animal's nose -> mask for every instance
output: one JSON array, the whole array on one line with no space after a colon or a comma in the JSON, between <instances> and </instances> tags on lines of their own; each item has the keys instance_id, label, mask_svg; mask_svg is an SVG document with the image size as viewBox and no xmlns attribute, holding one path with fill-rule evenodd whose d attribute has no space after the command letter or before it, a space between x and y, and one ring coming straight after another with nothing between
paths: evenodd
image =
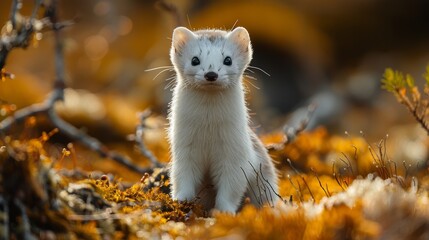
<instances>
[{"instance_id":1,"label":"animal's nose","mask_svg":"<svg viewBox=\"0 0 429 240\"><path fill-rule=\"evenodd\" d=\"M207 81L216 81L218 77L218 74L214 72L209 72L204 75L204 76Z\"/></svg>"}]
</instances>

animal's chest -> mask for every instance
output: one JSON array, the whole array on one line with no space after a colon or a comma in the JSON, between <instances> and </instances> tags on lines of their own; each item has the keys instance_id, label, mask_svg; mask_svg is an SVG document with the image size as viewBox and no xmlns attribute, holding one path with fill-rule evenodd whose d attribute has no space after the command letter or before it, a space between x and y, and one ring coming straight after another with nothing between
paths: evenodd
<instances>
[{"instance_id":1,"label":"animal's chest","mask_svg":"<svg viewBox=\"0 0 429 240\"><path fill-rule=\"evenodd\" d=\"M172 125L170 131L171 136L173 139L172 143L173 151L178 154L190 154L190 158L196 161L207 161L211 162L224 161L224 159L238 161L238 159L247 159L251 149L251 143L248 131L247 114L244 99L241 91L235 91L231 90L222 92L222 94L208 96L202 93L188 92L180 92L184 95L177 95L172 107Z\"/></svg>"},{"instance_id":2,"label":"animal's chest","mask_svg":"<svg viewBox=\"0 0 429 240\"><path fill-rule=\"evenodd\" d=\"M181 120L177 125L176 133L177 141L181 142L181 145L187 148L195 154L201 155L201 157L210 161L228 150L235 149L238 151L244 147L243 145L247 137L246 130L247 125L240 124L240 122L246 121L244 117L241 121L237 115L237 112L229 111L229 109L219 109L219 107L208 106L204 107L195 107L190 111L182 112Z\"/></svg>"},{"instance_id":3,"label":"animal's chest","mask_svg":"<svg viewBox=\"0 0 429 240\"><path fill-rule=\"evenodd\" d=\"M182 130L182 135L187 138L188 143L196 147L205 148L208 152L212 149L216 149L221 148L226 144L228 144L239 136L236 135L241 131L240 127L233 123L232 120L228 119L225 117L222 118L213 114L204 114L204 112L199 112L199 115L188 115L189 119L181 124Z\"/></svg>"}]
</instances>

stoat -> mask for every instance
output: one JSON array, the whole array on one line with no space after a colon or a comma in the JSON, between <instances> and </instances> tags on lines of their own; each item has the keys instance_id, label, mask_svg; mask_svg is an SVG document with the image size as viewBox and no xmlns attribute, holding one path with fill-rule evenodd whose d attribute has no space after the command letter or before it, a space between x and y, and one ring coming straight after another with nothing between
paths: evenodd
<instances>
[{"instance_id":1,"label":"stoat","mask_svg":"<svg viewBox=\"0 0 429 240\"><path fill-rule=\"evenodd\" d=\"M252 49L248 32L244 27L238 27L229 32L220 30L201 30L193 32L184 27L177 27L173 33L170 57L177 76L177 82L174 88L172 101L170 106L168 135L171 146L172 160L170 174L172 186L172 198L182 201L192 200L198 197L206 209L214 208L220 211L235 213L241 205L244 196L248 196L253 204L260 206L264 203L276 201L277 183L277 175L272 161L263 145L256 135L249 126L249 117L245 99L245 93L243 83L243 72L248 66L252 58Z\"/></svg>"}]
</instances>

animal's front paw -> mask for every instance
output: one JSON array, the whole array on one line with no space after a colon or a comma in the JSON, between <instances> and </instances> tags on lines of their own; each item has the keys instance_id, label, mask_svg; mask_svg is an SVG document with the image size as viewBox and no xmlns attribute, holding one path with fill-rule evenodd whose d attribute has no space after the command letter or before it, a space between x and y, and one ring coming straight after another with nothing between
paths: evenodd
<instances>
[{"instance_id":1,"label":"animal's front paw","mask_svg":"<svg viewBox=\"0 0 429 240\"><path fill-rule=\"evenodd\" d=\"M209 217L214 217L212 218L216 217L216 215L223 213L227 213L232 215L236 215L235 211L233 212L223 211L213 208L215 209L211 209L208 214Z\"/></svg>"},{"instance_id":2,"label":"animal's front paw","mask_svg":"<svg viewBox=\"0 0 429 240\"><path fill-rule=\"evenodd\" d=\"M226 202L222 202L224 203L216 203L215 208L216 209L212 210L212 213L215 213L216 211L220 212L224 212L232 214L235 214L237 210L237 206L234 205L234 204Z\"/></svg>"},{"instance_id":3,"label":"animal's front paw","mask_svg":"<svg viewBox=\"0 0 429 240\"><path fill-rule=\"evenodd\" d=\"M195 192L190 190L186 191L186 189L181 191L172 194L174 195L172 196L174 200L178 200L179 202L192 201L195 197Z\"/></svg>"}]
</instances>

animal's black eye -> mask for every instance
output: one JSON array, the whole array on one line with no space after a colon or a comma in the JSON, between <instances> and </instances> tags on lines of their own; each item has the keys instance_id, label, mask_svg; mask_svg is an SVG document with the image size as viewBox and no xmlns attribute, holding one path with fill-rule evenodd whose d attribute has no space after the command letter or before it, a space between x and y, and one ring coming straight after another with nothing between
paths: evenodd
<instances>
[{"instance_id":1,"label":"animal's black eye","mask_svg":"<svg viewBox=\"0 0 429 240\"><path fill-rule=\"evenodd\" d=\"M223 62L224 65L231 66L232 65L232 61L231 56L230 58L229 56L225 58Z\"/></svg>"},{"instance_id":2,"label":"animal's black eye","mask_svg":"<svg viewBox=\"0 0 429 240\"><path fill-rule=\"evenodd\" d=\"M193 65L191 66L195 66L200 64L200 61L198 57L193 57L192 60L191 64Z\"/></svg>"}]
</instances>

